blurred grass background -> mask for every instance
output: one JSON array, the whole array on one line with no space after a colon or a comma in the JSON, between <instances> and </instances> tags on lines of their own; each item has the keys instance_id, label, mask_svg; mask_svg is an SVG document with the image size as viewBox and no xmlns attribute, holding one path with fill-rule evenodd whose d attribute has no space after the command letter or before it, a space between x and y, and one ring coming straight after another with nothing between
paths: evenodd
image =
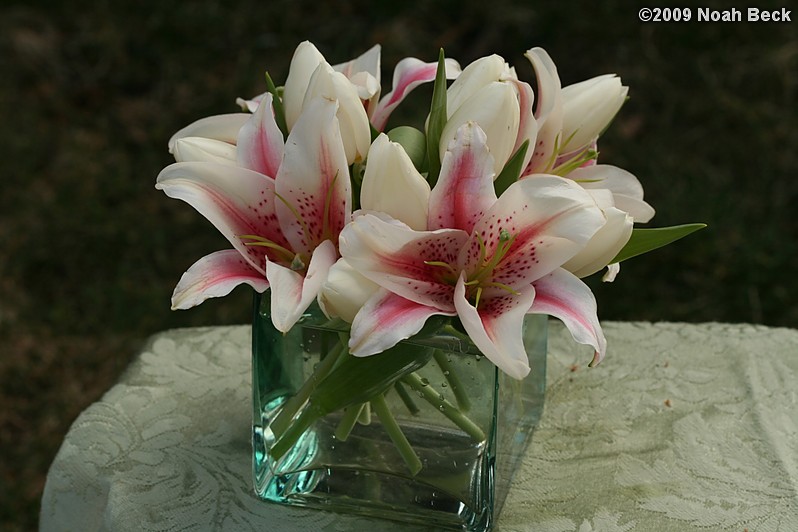
<instances>
[{"instance_id":1,"label":"blurred grass background","mask_svg":"<svg viewBox=\"0 0 798 532\"><path fill-rule=\"evenodd\" d=\"M155 175L171 161L165 144L173 132L199 117L237 111L233 99L264 91L263 71L282 82L295 45L310 38L333 64L351 58L376 43L383 43L383 86L389 86L393 64L406 55L433 61L440 46L464 65L483 54L498 53L517 66L522 77L532 79L522 52L533 46L544 46L557 63L564 85L611 71L621 75L632 97L600 144L601 160L633 171L645 186L647 200L659 210L652 227L703 220L711 227L676 245L624 264L618 280L609 286L593 280L603 320L731 321L798 327L798 263L796 94L798 53L795 24L703 23L682 23L640 23L636 8L620 1L576 5L508 0L467 0L394 4L349 0L330 4L305 0L239 1L234 7L217 0L186 2L92 0L54 3L4 3L0 10L0 317L0 530L34 530L46 471L68 427L79 412L109 388L149 334L172 327L247 322L250 296L245 288L188 312L171 313L168 298L181 273L198 257L227 245L211 226L189 207L154 190ZM724 9L724 3L707 1L704 6ZM783 7L763 0L757 7Z\"/></svg>"}]
</instances>

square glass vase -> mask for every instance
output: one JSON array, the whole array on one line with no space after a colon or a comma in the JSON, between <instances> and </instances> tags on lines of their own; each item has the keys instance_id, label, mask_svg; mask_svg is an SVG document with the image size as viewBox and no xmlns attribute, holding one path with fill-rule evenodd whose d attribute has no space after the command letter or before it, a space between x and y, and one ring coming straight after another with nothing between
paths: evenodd
<instances>
[{"instance_id":1,"label":"square glass vase","mask_svg":"<svg viewBox=\"0 0 798 532\"><path fill-rule=\"evenodd\" d=\"M435 330L404 341L390 351L358 359L347 351L348 324L326 318L315 302L286 335L274 328L270 316L270 292L255 295L252 335L253 347L253 470L255 494L266 501L455 530L490 530L508 493L510 483L542 414L544 399L547 344L547 316L527 314L522 335L532 372L520 382L506 375L480 353L467 336L446 322ZM349 396L355 402L345 405L339 398Z\"/></svg>"}]
</instances>

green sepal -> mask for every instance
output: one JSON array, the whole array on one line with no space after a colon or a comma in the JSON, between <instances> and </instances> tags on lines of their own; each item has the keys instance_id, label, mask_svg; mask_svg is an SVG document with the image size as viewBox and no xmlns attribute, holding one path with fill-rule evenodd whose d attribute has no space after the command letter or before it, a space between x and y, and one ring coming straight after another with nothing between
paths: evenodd
<instances>
[{"instance_id":1,"label":"green sepal","mask_svg":"<svg viewBox=\"0 0 798 532\"><path fill-rule=\"evenodd\" d=\"M507 188L518 180L523 170L524 159L529 146L529 140L525 140L512 157L508 161L500 173L494 181L494 188L497 197L501 195Z\"/></svg>"},{"instance_id":2,"label":"green sepal","mask_svg":"<svg viewBox=\"0 0 798 532\"><path fill-rule=\"evenodd\" d=\"M284 138L287 138L288 134L288 129L285 115L285 111L280 92L275 85L268 72L266 72L265 75L267 87L267 91L273 96L273 107L275 115L275 120L278 127L283 134Z\"/></svg>"},{"instance_id":3,"label":"green sepal","mask_svg":"<svg viewBox=\"0 0 798 532\"><path fill-rule=\"evenodd\" d=\"M410 158L415 168L420 172L425 162L426 152L427 151L426 140L424 133L417 129L409 126L400 126L393 129L387 134L389 139L400 144L404 149Z\"/></svg>"},{"instance_id":4,"label":"green sepal","mask_svg":"<svg viewBox=\"0 0 798 532\"><path fill-rule=\"evenodd\" d=\"M617 263L667 245L675 241L685 237L694 232L706 227L706 224L699 223L660 228L634 229L631 238L610 263Z\"/></svg>"},{"instance_id":5,"label":"green sepal","mask_svg":"<svg viewBox=\"0 0 798 532\"><path fill-rule=\"evenodd\" d=\"M436 75L434 83L432 100L427 130L428 181L432 188L436 184L441 168L440 153L439 146L442 133L447 121L447 86L444 49L440 49Z\"/></svg>"}]
</instances>

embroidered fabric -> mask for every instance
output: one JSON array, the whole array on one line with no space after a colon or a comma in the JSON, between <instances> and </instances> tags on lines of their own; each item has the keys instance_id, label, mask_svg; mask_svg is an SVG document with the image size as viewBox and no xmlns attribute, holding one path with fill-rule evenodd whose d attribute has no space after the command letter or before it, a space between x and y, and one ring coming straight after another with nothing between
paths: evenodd
<instances>
[{"instance_id":1,"label":"embroidered fabric","mask_svg":"<svg viewBox=\"0 0 798 532\"><path fill-rule=\"evenodd\" d=\"M675 530L798 531L798 331L749 325L611 322L604 325L611 351L600 367L587 369L590 354L573 342L565 329L551 324L545 411L495 528L501 531L668 531ZM263 503L253 495L250 476L250 329L246 326L171 330L155 335L116 385L75 420L49 472L42 502L40 525L42 531L329 530L392 529L390 523Z\"/></svg>"}]
</instances>

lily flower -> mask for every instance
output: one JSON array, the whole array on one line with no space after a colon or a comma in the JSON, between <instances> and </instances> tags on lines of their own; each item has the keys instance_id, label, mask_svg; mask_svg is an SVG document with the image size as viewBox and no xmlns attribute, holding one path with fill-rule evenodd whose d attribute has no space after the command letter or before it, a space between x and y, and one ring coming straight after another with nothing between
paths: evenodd
<instances>
[{"instance_id":1,"label":"lily flower","mask_svg":"<svg viewBox=\"0 0 798 532\"><path fill-rule=\"evenodd\" d=\"M187 202L208 219L228 240L234 248L213 253L199 260L183 275L174 292L172 302L173 308L185 309L199 304L207 298L226 295L237 285L247 283L260 292L268 288L272 289L272 319L277 329L287 332L315 298L337 256L338 235L351 216L351 195L347 161L336 114L338 107L337 102L322 98L310 102L297 121L285 142L275 122L269 94L237 134L236 165L203 161L178 162L167 167L158 175L156 187L170 196Z\"/></svg>"},{"instance_id":2,"label":"lily flower","mask_svg":"<svg viewBox=\"0 0 798 532\"><path fill-rule=\"evenodd\" d=\"M368 117L357 88L344 73L336 71L312 43L305 41L297 47L291 62L283 93L286 123L289 131L292 130L299 117L311 102L320 97L338 101L339 105L337 113L348 163L358 162L365 159L371 140L371 132Z\"/></svg>"},{"instance_id":3,"label":"lily flower","mask_svg":"<svg viewBox=\"0 0 798 532\"><path fill-rule=\"evenodd\" d=\"M380 352L420 331L427 319L434 315L457 316L471 339L487 358L514 378L522 378L530 371L520 332L524 315L530 311L561 317L578 341L591 344L595 349L594 363L603 357L607 345L595 314L595 302L590 291L578 278L560 267L582 249L606 221L591 196L574 182L560 177L544 175L515 182L497 199L493 186L495 163L489 149L485 133L472 121L462 126L443 158L440 176L430 196L426 231L414 230L400 222L369 214L360 215L340 233L341 256L359 273L380 287L353 318L349 351L356 356L366 356Z\"/></svg>"},{"instance_id":4,"label":"lily flower","mask_svg":"<svg viewBox=\"0 0 798 532\"><path fill-rule=\"evenodd\" d=\"M477 60L468 65L447 91L447 122L441 135L440 154L442 159L450 143L462 125L469 121L476 122L487 135L488 145L494 160L494 170L497 175L515 151L526 141L533 143L537 135L538 127L533 111L534 93L527 83L518 80L514 70L499 56L494 54ZM531 159L532 151L528 150L524 165Z\"/></svg>"}]
</instances>

